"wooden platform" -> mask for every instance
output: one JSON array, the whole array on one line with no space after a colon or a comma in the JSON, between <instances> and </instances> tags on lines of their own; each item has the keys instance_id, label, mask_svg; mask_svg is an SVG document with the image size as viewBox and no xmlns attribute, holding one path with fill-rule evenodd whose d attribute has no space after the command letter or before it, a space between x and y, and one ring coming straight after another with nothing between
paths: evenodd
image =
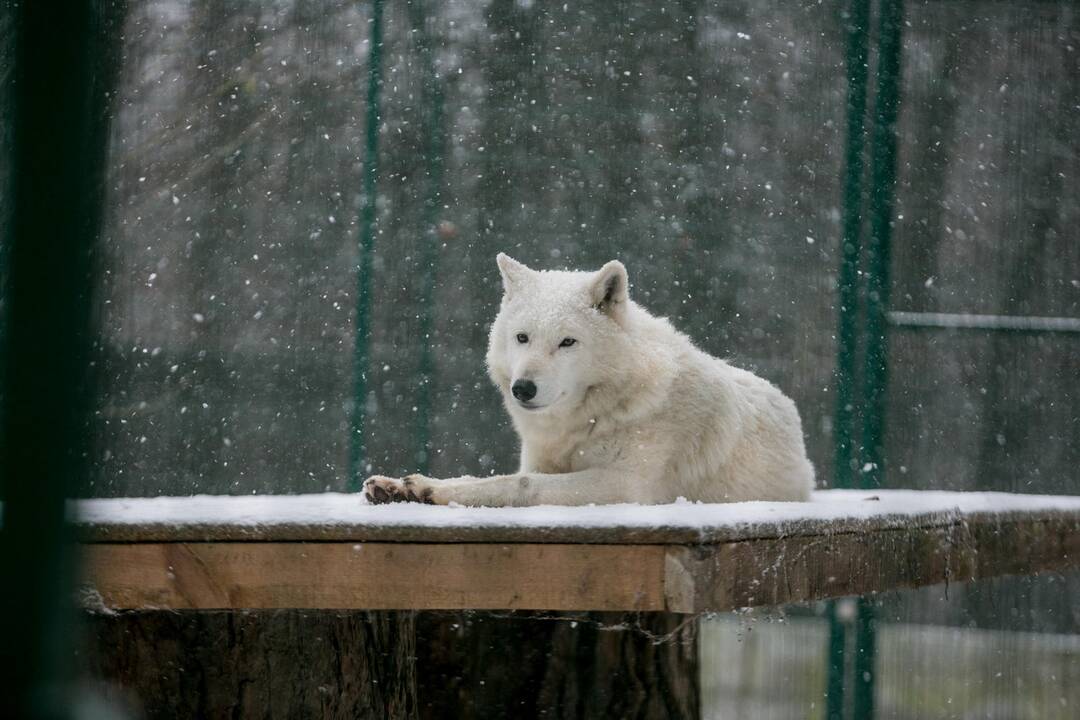
<instances>
[{"instance_id":1,"label":"wooden platform","mask_svg":"<svg viewBox=\"0 0 1080 720\"><path fill-rule=\"evenodd\" d=\"M367 506L355 495L152 498L79 501L74 509L84 550L85 602L111 609L253 609L257 608L631 610L690 613L796 602L1001 575L1063 570L1080 565L1080 497L903 491L822 491L809 503L678 504L649 507L638 506L510 508L454 508L411 505Z\"/></svg>"}]
</instances>

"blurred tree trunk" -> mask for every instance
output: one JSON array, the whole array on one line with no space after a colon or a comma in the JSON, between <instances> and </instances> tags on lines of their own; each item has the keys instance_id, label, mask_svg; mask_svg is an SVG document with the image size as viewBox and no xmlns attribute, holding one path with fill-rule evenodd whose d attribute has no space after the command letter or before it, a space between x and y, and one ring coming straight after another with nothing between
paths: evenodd
<instances>
[{"instance_id":1,"label":"blurred tree trunk","mask_svg":"<svg viewBox=\"0 0 1080 720\"><path fill-rule=\"evenodd\" d=\"M902 308L925 312L936 311L935 298L927 281L935 274L937 254L945 229L946 205L951 197L948 188L955 137L955 128L960 94L956 85L956 75L960 74L958 65L969 53L965 35L945 38L939 74L930 85L932 93L914 121L916 125L906 187L901 192L910 199L904 213L912 217L909 225L910 239L900 247L895 294Z\"/></svg>"},{"instance_id":2,"label":"blurred tree trunk","mask_svg":"<svg viewBox=\"0 0 1080 720\"><path fill-rule=\"evenodd\" d=\"M1056 151L1070 146L1073 129L1071 114L1080 102L1080 77L1072 73L1057 95L1057 111L1042 115L1031 105L1014 108L1004 132L1009 185L1017 201L1006 232L1013 242L1008 262L994 269L997 311L1012 316L1037 315L1044 312L1046 268L1059 261L1052 252L1057 234L1065 230L1062 210L1068 199ZM1031 460L1046 452L1046 437L1030 430L1047 425L1041 418L1046 399L1023 389L1041 348L1064 341L1058 336L1027 337L1001 331L989 333L983 369L984 386L978 453L973 463L979 490L1018 492L1046 492L1045 481L1032 471ZM1005 608L1013 615L1013 627L1022 628L1042 616L1074 617L1076 578L1067 575L1055 590L1033 577L999 579L982 592L967 589L967 611L977 618L999 618ZM1080 34L1080 12L1070 16L1068 35ZM1038 36L1023 38L1034 45L1039 42Z\"/></svg>"},{"instance_id":3,"label":"blurred tree trunk","mask_svg":"<svg viewBox=\"0 0 1080 720\"><path fill-rule=\"evenodd\" d=\"M1037 108L1027 104L1014 108L1003 131L1009 184L1015 197L1015 209L1009 220L1008 235L1012 241L1008 262L990 270L996 273L995 289L1001 294L995 300L998 313L1019 316L1040 314L1047 266L1057 262L1049 250L1054 247L1057 234L1062 231L1062 206L1065 201L1064 173L1058 171L1058 148L1067 148L1073 133L1071 113L1080 102L1080 81L1074 73L1058 94L1057 111L1040 117ZM1040 438L1031 436L1027 428L1037 426L1037 408L1016 401L1021 394L1015 379L1023 376L1017 367L1032 362L1032 356L1020 351L1027 339L1009 333L992 332L989 337L989 351L985 366L986 377L982 417L982 439L975 465L975 477L985 484L988 478L1000 478L999 484L992 486L980 485L979 490L1030 491L1023 483L1031 479L1020 459L1031 455L1023 452L1025 443L1036 444L1035 452L1043 452ZM1072 33L1080 33L1080 13L1071 17ZM1037 45L1039 37L1024 36L1021 41ZM1020 52L1030 53L1032 49L1021 47Z\"/></svg>"},{"instance_id":4,"label":"blurred tree trunk","mask_svg":"<svg viewBox=\"0 0 1080 720\"><path fill-rule=\"evenodd\" d=\"M676 317L679 326L711 353L721 355L730 352L730 324L736 315L736 289L746 281L726 259L732 254L732 236L727 233L730 222L727 211L725 174L720 166L717 151L726 142L724 125L707 116L705 108L707 76L713 76L708 84L714 91L718 88L727 93L733 91L726 70L721 63L708 63L706 54L700 46L700 24L705 13L702 0L680 0L677 12L680 16L674 27L685 53L672 55L665 60L672 66L667 75L688 84L679 98L682 104L676 121L681 126L676 147L685 205L683 229L675 239L675 278L679 283L681 299Z\"/></svg>"}]
</instances>

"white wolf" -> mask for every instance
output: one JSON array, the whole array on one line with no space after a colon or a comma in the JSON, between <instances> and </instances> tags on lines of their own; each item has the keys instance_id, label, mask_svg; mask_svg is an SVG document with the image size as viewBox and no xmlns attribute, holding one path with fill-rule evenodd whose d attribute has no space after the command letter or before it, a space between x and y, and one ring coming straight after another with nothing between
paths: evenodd
<instances>
[{"instance_id":1,"label":"white wolf","mask_svg":"<svg viewBox=\"0 0 1080 720\"><path fill-rule=\"evenodd\" d=\"M497 259L504 286L502 304L491 330L487 360L489 375L498 387L521 441L520 472L508 475L438 479L415 475L402 479L373 476L364 483L365 496L372 503L407 501L475 506L578 505L594 503L670 503L681 497L694 501L807 500L815 477L805 451L800 419L794 403L769 382L701 351L665 319L654 317L629 299L627 271L619 261L609 262L596 272L535 271L501 253Z\"/></svg>"}]
</instances>

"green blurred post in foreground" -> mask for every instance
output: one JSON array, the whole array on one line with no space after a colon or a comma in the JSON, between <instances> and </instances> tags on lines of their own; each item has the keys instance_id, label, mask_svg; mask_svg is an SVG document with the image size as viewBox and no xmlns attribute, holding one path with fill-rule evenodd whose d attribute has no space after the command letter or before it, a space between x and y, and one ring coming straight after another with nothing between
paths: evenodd
<instances>
[{"instance_id":1,"label":"green blurred post in foreground","mask_svg":"<svg viewBox=\"0 0 1080 720\"><path fill-rule=\"evenodd\" d=\"M67 2L26 2L4 8L15 45L12 103L12 154L3 165L12 173L11 216L3 234L8 262L4 309L2 441L3 513L0 534L0 661L0 718L65 718L74 714L71 661L75 655L74 552L65 518L65 500L75 494L89 472L89 416L92 396L90 364L95 332L92 291L93 255L101 219L104 157L108 134L107 103L117 50L108 44L110 25L122 17L123 3Z\"/></svg>"}]
</instances>

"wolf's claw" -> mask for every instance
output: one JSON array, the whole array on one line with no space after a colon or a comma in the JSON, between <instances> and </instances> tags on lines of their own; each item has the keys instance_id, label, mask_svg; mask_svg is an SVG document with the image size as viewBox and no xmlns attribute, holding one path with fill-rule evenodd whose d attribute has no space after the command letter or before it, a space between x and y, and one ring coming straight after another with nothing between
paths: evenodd
<instances>
[{"instance_id":1,"label":"wolf's claw","mask_svg":"<svg viewBox=\"0 0 1080 720\"><path fill-rule=\"evenodd\" d=\"M411 475L403 479L399 479L382 476L371 476L364 483L364 494L369 504L382 504L400 502L414 502L428 504L434 504L432 496L433 492L432 488L426 485L426 478L419 475Z\"/></svg>"}]
</instances>

